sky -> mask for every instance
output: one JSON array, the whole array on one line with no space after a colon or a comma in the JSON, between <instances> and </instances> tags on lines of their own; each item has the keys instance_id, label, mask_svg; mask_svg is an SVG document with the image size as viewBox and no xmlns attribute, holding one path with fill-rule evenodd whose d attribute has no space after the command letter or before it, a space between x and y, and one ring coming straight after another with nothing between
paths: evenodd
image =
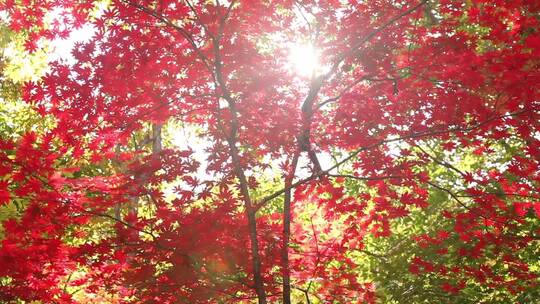
<instances>
[{"instance_id":1,"label":"sky","mask_svg":"<svg viewBox=\"0 0 540 304\"><path fill-rule=\"evenodd\" d=\"M80 28L72 32L67 39L57 39L51 42L52 53L51 54L50 61L59 60L65 60L69 63L73 63L74 59L71 53L71 51L76 43L81 42L85 42L91 39L96 30L93 26L87 24Z\"/></svg>"}]
</instances>

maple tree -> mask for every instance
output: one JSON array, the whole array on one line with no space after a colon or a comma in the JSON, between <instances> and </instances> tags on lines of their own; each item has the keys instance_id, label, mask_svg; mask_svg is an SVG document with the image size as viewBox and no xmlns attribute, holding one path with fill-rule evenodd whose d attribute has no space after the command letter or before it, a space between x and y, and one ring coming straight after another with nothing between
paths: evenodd
<instances>
[{"instance_id":1,"label":"maple tree","mask_svg":"<svg viewBox=\"0 0 540 304\"><path fill-rule=\"evenodd\" d=\"M0 128L0 203L3 209L0 256L0 299L7 302L99 303L374 303L378 299L393 303L430 301L474 303L488 299L490 303L531 302L538 293L538 244L540 228L540 104L539 100L540 8L538 1L286 1L186 1L166 0L57 1L5 0L0 5L11 31L23 36L27 53L37 52L48 42L63 38L84 25L96 30L88 41L75 44L72 62L59 59L49 63L48 72L36 81L27 81L22 88L22 98L42 122L30 122L35 127ZM317 63L304 74L291 67L290 54L294 45L309 45ZM180 127L192 132L177 145L170 143ZM205 148L194 146L191 141L199 140Z\"/></svg>"}]
</instances>

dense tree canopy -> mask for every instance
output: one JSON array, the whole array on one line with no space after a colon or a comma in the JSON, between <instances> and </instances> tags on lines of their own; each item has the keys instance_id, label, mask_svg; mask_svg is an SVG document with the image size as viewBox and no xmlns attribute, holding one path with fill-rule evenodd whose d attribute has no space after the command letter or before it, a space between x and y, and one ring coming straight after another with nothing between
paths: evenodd
<instances>
[{"instance_id":1,"label":"dense tree canopy","mask_svg":"<svg viewBox=\"0 0 540 304\"><path fill-rule=\"evenodd\" d=\"M539 298L540 211L540 2L533 0L294 1L286 0L104 0L70 1L0 0L0 47L6 51L1 58L0 153L0 300L9 303L532 303ZM56 42L73 36L84 26L94 33L74 46L69 57L46 58Z\"/></svg>"}]
</instances>

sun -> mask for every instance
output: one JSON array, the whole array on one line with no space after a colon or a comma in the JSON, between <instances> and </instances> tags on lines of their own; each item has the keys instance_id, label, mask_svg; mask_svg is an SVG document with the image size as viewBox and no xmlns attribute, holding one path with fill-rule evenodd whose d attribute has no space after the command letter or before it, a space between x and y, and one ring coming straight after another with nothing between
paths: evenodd
<instances>
[{"instance_id":1,"label":"sun","mask_svg":"<svg viewBox=\"0 0 540 304\"><path fill-rule=\"evenodd\" d=\"M301 76L306 77L310 77L316 72L319 65L319 53L315 47L311 44L295 44L290 47L289 52L289 63L294 72Z\"/></svg>"}]
</instances>

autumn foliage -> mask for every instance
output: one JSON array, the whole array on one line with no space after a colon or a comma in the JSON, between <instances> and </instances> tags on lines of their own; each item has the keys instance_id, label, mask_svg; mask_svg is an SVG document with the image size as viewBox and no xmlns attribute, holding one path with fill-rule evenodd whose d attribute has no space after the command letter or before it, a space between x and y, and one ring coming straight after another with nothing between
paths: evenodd
<instances>
[{"instance_id":1,"label":"autumn foliage","mask_svg":"<svg viewBox=\"0 0 540 304\"><path fill-rule=\"evenodd\" d=\"M33 52L85 26L94 29L93 37L74 46L71 60L53 60L41 80L22 84L22 99L51 125L18 133L0 133L0 205L17 211L2 220L0 256L0 300L4 302L79 303L347 303L420 303L425 298L442 303L531 303L538 294L540 219L540 2L530 1L352 1L187 1L165 0L60 1L4 0L0 7L11 30L25 34L27 52ZM291 67L289 50L296 45L312 45L319 61L306 76ZM171 130L180 125L194 134L173 146Z\"/></svg>"}]
</instances>

